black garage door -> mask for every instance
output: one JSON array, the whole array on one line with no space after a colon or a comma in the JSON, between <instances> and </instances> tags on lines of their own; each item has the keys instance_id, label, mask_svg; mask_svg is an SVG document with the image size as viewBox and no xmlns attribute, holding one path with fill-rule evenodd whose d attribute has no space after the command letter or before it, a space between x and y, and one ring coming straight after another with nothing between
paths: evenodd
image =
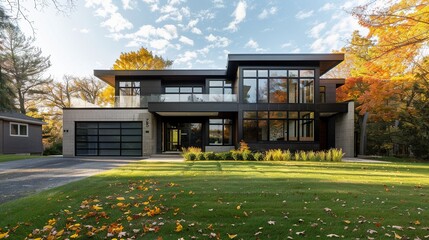
<instances>
[{"instance_id":1,"label":"black garage door","mask_svg":"<svg viewBox=\"0 0 429 240\"><path fill-rule=\"evenodd\" d=\"M76 122L75 129L76 129L75 144L76 156L142 156L142 122Z\"/></svg>"}]
</instances>

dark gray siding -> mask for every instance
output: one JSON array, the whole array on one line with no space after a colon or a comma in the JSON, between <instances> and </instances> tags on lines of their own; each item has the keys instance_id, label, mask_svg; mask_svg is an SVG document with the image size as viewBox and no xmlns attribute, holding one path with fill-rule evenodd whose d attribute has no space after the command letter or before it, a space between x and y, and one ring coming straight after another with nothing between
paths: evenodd
<instances>
[{"instance_id":1,"label":"dark gray siding","mask_svg":"<svg viewBox=\"0 0 429 240\"><path fill-rule=\"evenodd\" d=\"M0 119L0 154L3 154L3 121L4 120Z\"/></svg>"},{"instance_id":2,"label":"dark gray siding","mask_svg":"<svg viewBox=\"0 0 429 240\"><path fill-rule=\"evenodd\" d=\"M42 126L38 125L28 124L28 137L10 136L10 121L3 121L3 125L2 128L3 132L2 136L3 146L3 154L38 153L43 153L42 136Z\"/></svg>"}]
</instances>

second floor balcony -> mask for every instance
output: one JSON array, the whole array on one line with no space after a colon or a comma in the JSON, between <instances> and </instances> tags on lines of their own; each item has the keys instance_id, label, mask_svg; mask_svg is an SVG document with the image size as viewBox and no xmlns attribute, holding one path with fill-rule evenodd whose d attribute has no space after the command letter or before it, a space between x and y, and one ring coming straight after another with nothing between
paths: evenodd
<instances>
[{"instance_id":1,"label":"second floor balcony","mask_svg":"<svg viewBox=\"0 0 429 240\"><path fill-rule=\"evenodd\" d=\"M154 94L149 96L121 96L115 97L115 107L120 108L147 108L149 103L226 103L224 102L233 103L237 102L237 94Z\"/></svg>"}]
</instances>

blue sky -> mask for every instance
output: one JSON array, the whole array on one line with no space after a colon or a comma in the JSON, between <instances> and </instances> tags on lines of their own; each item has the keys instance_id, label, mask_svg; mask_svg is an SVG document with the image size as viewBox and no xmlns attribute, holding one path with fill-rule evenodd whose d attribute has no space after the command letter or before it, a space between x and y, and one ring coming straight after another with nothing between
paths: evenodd
<instances>
[{"instance_id":1,"label":"blue sky","mask_svg":"<svg viewBox=\"0 0 429 240\"><path fill-rule=\"evenodd\" d=\"M157 54L174 61L173 68L183 68L206 69L225 67L228 53L328 53L345 45L353 30L365 31L347 11L357 4L363 4L360 0L270 0L266 1L258 0L77 0L75 8L68 14L59 13L51 8L33 9L31 5L26 6L35 31L36 45L41 48L45 55L50 55L52 64L48 74L59 80L65 73L81 76L91 76L94 69L110 69L120 53L135 50L142 46ZM28 23L21 21L20 26L27 35L33 35Z\"/></svg>"}]
</instances>

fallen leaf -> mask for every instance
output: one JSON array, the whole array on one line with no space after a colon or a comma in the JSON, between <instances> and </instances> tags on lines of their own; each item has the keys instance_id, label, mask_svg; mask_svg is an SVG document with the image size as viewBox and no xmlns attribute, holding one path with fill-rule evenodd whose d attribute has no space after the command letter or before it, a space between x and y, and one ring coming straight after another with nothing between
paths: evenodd
<instances>
[{"instance_id":1,"label":"fallen leaf","mask_svg":"<svg viewBox=\"0 0 429 240\"><path fill-rule=\"evenodd\" d=\"M269 222L268 220L268 224L271 225L275 225L275 221L270 220Z\"/></svg>"},{"instance_id":2,"label":"fallen leaf","mask_svg":"<svg viewBox=\"0 0 429 240\"><path fill-rule=\"evenodd\" d=\"M176 225L175 232L181 232L183 230L183 226L178 222L176 222Z\"/></svg>"},{"instance_id":3,"label":"fallen leaf","mask_svg":"<svg viewBox=\"0 0 429 240\"><path fill-rule=\"evenodd\" d=\"M395 232L394 231L395 239L402 239L402 237L398 234Z\"/></svg>"},{"instance_id":4,"label":"fallen leaf","mask_svg":"<svg viewBox=\"0 0 429 240\"><path fill-rule=\"evenodd\" d=\"M326 237L333 238L339 238L340 236L336 234L329 234L325 236L328 236Z\"/></svg>"},{"instance_id":5,"label":"fallen leaf","mask_svg":"<svg viewBox=\"0 0 429 240\"><path fill-rule=\"evenodd\" d=\"M296 232L296 235L300 236L304 236L305 235L305 231L300 231L302 232Z\"/></svg>"},{"instance_id":6,"label":"fallen leaf","mask_svg":"<svg viewBox=\"0 0 429 240\"><path fill-rule=\"evenodd\" d=\"M404 229L402 228L404 227L400 226L393 225L392 228L397 230L401 230L401 231Z\"/></svg>"},{"instance_id":7,"label":"fallen leaf","mask_svg":"<svg viewBox=\"0 0 429 240\"><path fill-rule=\"evenodd\" d=\"M227 233L227 234L230 240L231 239L235 239L233 238L237 237L237 234L231 234Z\"/></svg>"},{"instance_id":8,"label":"fallen leaf","mask_svg":"<svg viewBox=\"0 0 429 240\"><path fill-rule=\"evenodd\" d=\"M368 232L366 233L372 234L379 233L375 230L370 229L366 231Z\"/></svg>"},{"instance_id":9,"label":"fallen leaf","mask_svg":"<svg viewBox=\"0 0 429 240\"><path fill-rule=\"evenodd\" d=\"M241 205L237 205L236 209L239 210L241 209Z\"/></svg>"},{"instance_id":10,"label":"fallen leaf","mask_svg":"<svg viewBox=\"0 0 429 240\"><path fill-rule=\"evenodd\" d=\"M124 201L126 199L123 197L117 197L116 199L120 201Z\"/></svg>"}]
</instances>

